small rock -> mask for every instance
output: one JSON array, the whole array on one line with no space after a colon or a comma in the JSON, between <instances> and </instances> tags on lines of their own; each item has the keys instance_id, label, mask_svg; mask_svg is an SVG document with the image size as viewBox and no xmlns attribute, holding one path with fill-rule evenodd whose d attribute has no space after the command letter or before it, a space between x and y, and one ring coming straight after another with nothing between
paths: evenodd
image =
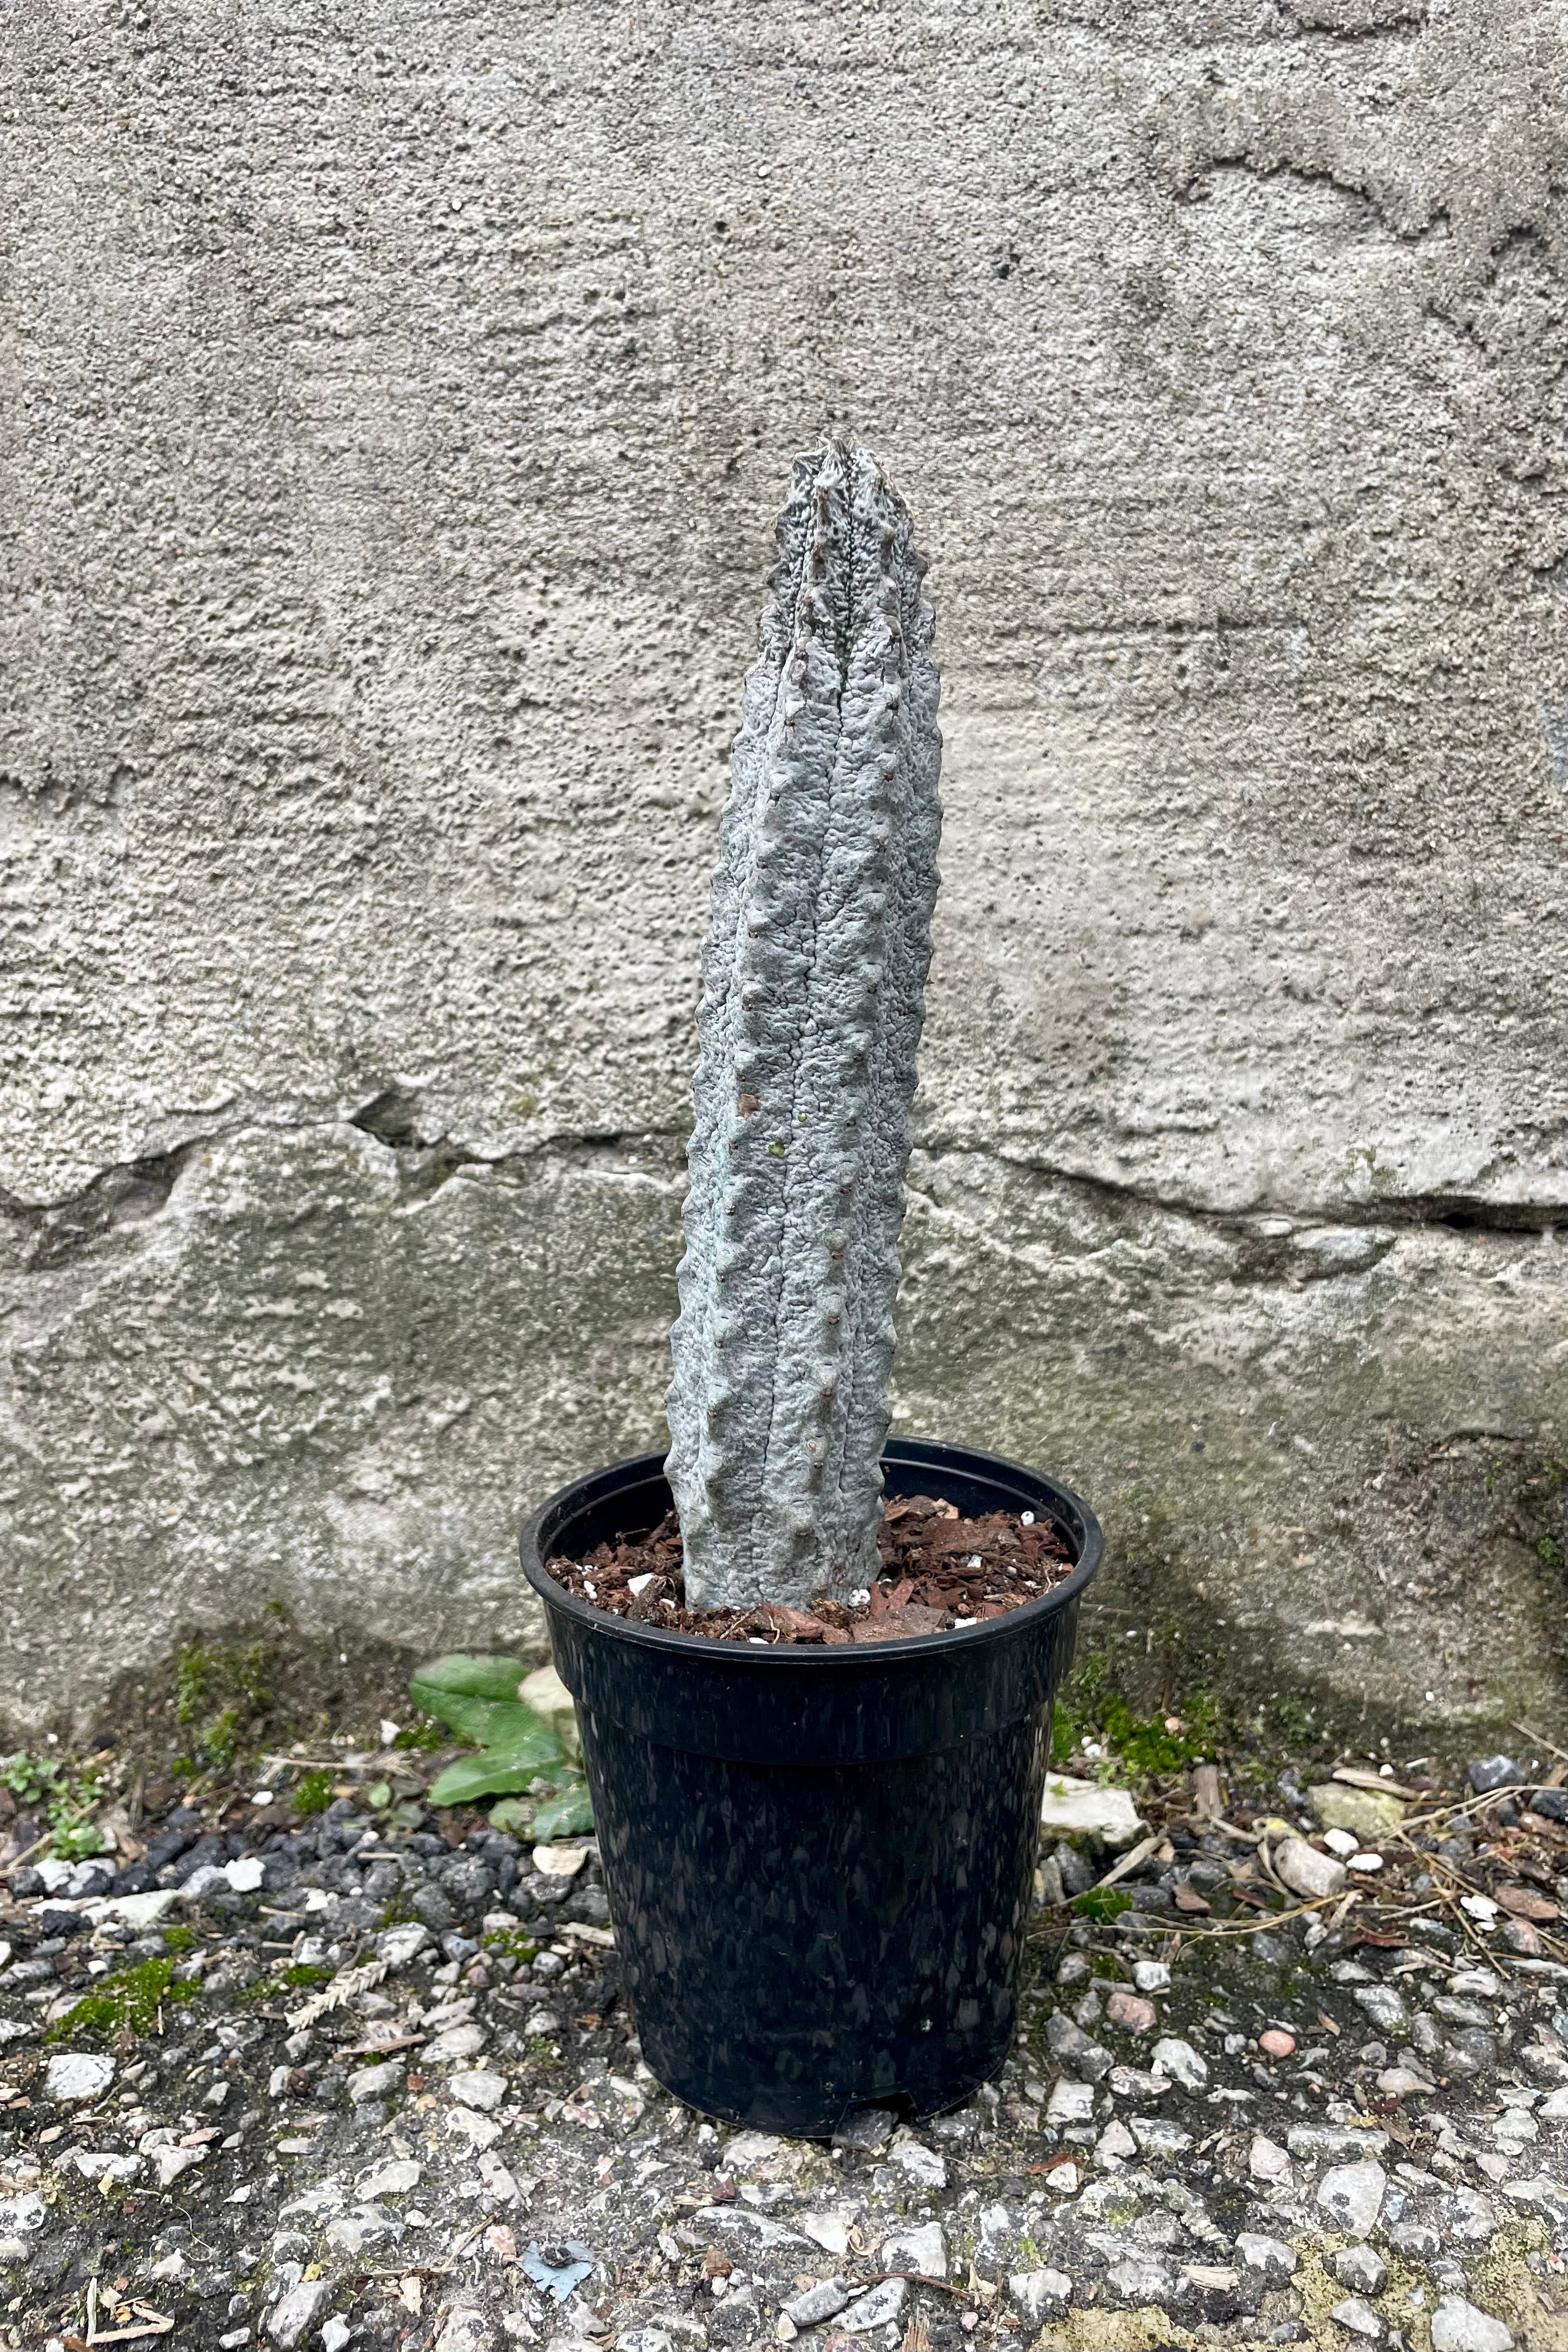
<instances>
[{"instance_id":1,"label":"small rock","mask_svg":"<svg viewBox=\"0 0 1568 2352\"><path fill-rule=\"evenodd\" d=\"M1331 1783L1313 1787L1307 1791L1313 1811L1324 1829L1340 1828L1352 1834L1359 1843L1376 1846L1383 1838L1398 1833L1404 1820L1404 1809L1399 1801L1389 1795L1351 1788L1342 1784Z\"/></svg>"},{"instance_id":2,"label":"small rock","mask_svg":"<svg viewBox=\"0 0 1568 2352\"><path fill-rule=\"evenodd\" d=\"M522 2193L515 2178L500 2158L489 2150L480 2152L479 2162L479 2176L493 2205L509 2206L519 2202Z\"/></svg>"},{"instance_id":3,"label":"small rock","mask_svg":"<svg viewBox=\"0 0 1568 2352\"><path fill-rule=\"evenodd\" d=\"M95 2099L106 2089L116 2074L115 2062L110 2057L89 2053L69 2053L48 2059L45 2078L45 2095L52 2101L66 2103Z\"/></svg>"},{"instance_id":4,"label":"small rock","mask_svg":"<svg viewBox=\"0 0 1568 2352\"><path fill-rule=\"evenodd\" d=\"M404 2072L404 2062L400 2056L381 2063L358 2070L349 2077L347 2087L350 2102L356 2105L391 2095L401 2087Z\"/></svg>"},{"instance_id":5,"label":"small rock","mask_svg":"<svg viewBox=\"0 0 1568 2352\"><path fill-rule=\"evenodd\" d=\"M471 2021L462 2021L436 2036L426 2045L422 2055L425 2065L455 2063L474 2057L482 2050L488 2038L484 2029Z\"/></svg>"},{"instance_id":6,"label":"small rock","mask_svg":"<svg viewBox=\"0 0 1568 2352\"><path fill-rule=\"evenodd\" d=\"M1297 2124L1289 2128L1287 2140L1291 2154L1305 2161L1337 2159L1380 2161L1388 2150L1388 2136L1377 2130Z\"/></svg>"},{"instance_id":7,"label":"small rock","mask_svg":"<svg viewBox=\"0 0 1568 2352\"><path fill-rule=\"evenodd\" d=\"M1353 2000L1382 2031L1392 2033L1405 2033L1410 2021L1404 2001L1392 1987L1373 1985L1356 1989L1352 1995Z\"/></svg>"},{"instance_id":8,"label":"small rock","mask_svg":"<svg viewBox=\"0 0 1568 2352\"><path fill-rule=\"evenodd\" d=\"M409 1899L410 1906L427 1929L437 1935L458 1926L458 1914L454 1905L439 1885L427 1881L416 1886Z\"/></svg>"},{"instance_id":9,"label":"small rock","mask_svg":"<svg viewBox=\"0 0 1568 2352\"><path fill-rule=\"evenodd\" d=\"M1114 2097L1142 2101L1161 2096L1171 2088L1171 2078L1163 2073L1146 2073L1125 2066L1113 2067L1108 2079L1110 2089Z\"/></svg>"},{"instance_id":10,"label":"small rock","mask_svg":"<svg viewBox=\"0 0 1568 2352\"><path fill-rule=\"evenodd\" d=\"M554 2011L542 2006L531 2011L524 2023L524 2032L529 2037L554 2037L560 2034L562 2028L560 2016Z\"/></svg>"},{"instance_id":11,"label":"small rock","mask_svg":"<svg viewBox=\"0 0 1568 2352\"><path fill-rule=\"evenodd\" d=\"M1331 2257L1331 2266L1337 2281L1353 2293L1364 2296L1373 2296L1381 2293L1387 2278L1387 2267L1371 2247L1360 2243L1338 2250Z\"/></svg>"},{"instance_id":12,"label":"small rock","mask_svg":"<svg viewBox=\"0 0 1568 2352\"><path fill-rule=\"evenodd\" d=\"M1542 2172L1525 2180L1510 2181L1504 2185L1503 2194L1511 2201L1535 2207L1547 2219L1559 2224L1568 2222L1568 2187Z\"/></svg>"},{"instance_id":13,"label":"small rock","mask_svg":"<svg viewBox=\"0 0 1568 2352\"><path fill-rule=\"evenodd\" d=\"M1139 1992L1147 1995L1163 1993L1169 1990L1171 1983L1171 1970L1166 1963L1151 1960L1140 1960L1134 1963L1132 1971L1134 1986Z\"/></svg>"},{"instance_id":14,"label":"small rock","mask_svg":"<svg viewBox=\"0 0 1568 2352\"><path fill-rule=\"evenodd\" d=\"M1078 2163L1068 2160L1051 2165L1046 2176L1046 2186L1052 2193L1065 2197L1076 2195L1080 2185L1082 2175Z\"/></svg>"},{"instance_id":15,"label":"small rock","mask_svg":"<svg viewBox=\"0 0 1568 2352\"><path fill-rule=\"evenodd\" d=\"M582 1845L562 1844L540 1844L533 1848L531 1859L535 1869L547 1877L559 1878L572 1878L581 1870L587 1858L587 1848Z\"/></svg>"},{"instance_id":16,"label":"small rock","mask_svg":"<svg viewBox=\"0 0 1568 2352\"><path fill-rule=\"evenodd\" d=\"M1386 2240L1394 2250L1412 2260L1423 2263L1430 2262L1440 2253L1441 2237L1437 2230L1426 2224L1401 2222L1387 2227Z\"/></svg>"},{"instance_id":17,"label":"small rock","mask_svg":"<svg viewBox=\"0 0 1568 2352\"><path fill-rule=\"evenodd\" d=\"M1052 2087L1046 2107L1046 2122L1054 2127L1088 2122L1093 2117L1094 2090L1092 2084L1076 2083L1062 2075Z\"/></svg>"},{"instance_id":18,"label":"small rock","mask_svg":"<svg viewBox=\"0 0 1568 2352\"><path fill-rule=\"evenodd\" d=\"M1153 2002L1119 1985L1110 1991L1105 2007L1108 2022L1140 2035L1148 2034L1153 2031L1157 2022L1157 2013Z\"/></svg>"},{"instance_id":19,"label":"small rock","mask_svg":"<svg viewBox=\"0 0 1568 2352\"><path fill-rule=\"evenodd\" d=\"M1373 2161L1330 2168L1317 2188L1316 2200L1332 2226L1353 2237L1364 2237L1370 2232L1378 2219L1387 2185L1387 2177L1381 2166Z\"/></svg>"},{"instance_id":20,"label":"small rock","mask_svg":"<svg viewBox=\"0 0 1568 2352\"><path fill-rule=\"evenodd\" d=\"M1047 2022L1047 2042L1054 2054L1089 2082L1094 2083L1110 2072L1114 2063L1111 2053L1094 2042L1077 2025L1060 2011L1056 2011Z\"/></svg>"},{"instance_id":21,"label":"small rock","mask_svg":"<svg viewBox=\"0 0 1568 2352\"><path fill-rule=\"evenodd\" d=\"M674 2352L673 2337L665 2330L650 2326L639 2326L624 2331L616 2340L616 2352Z\"/></svg>"},{"instance_id":22,"label":"small rock","mask_svg":"<svg viewBox=\"0 0 1568 2352\"><path fill-rule=\"evenodd\" d=\"M369 2205L351 2213L335 2217L328 2222L325 2234L328 2245L334 2251L350 2255L358 2255L368 2244L402 2236L404 2225L386 2209Z\"/></svg>"},{"instance_id":23,"label":"small rock","mask_svg":"<svg viewBox=\"0 0 1568 2352\"><path fill-rule=\"evenodd\" d=\"M1205 2086L1208 2079L1208 2068L1203 2057L1184 2040L1168 2037L1156 2042L1152 2054L1156 2071L1189 2090L1196 2090Z\"/></svg>"},{"instance_id":24,"label":"small rock","mask_svg":"<svg viewBox=\"0 0 1568 2352\"><path fill-rule=\"evenodd\" d=\"M1395 2066L1383 2071L1376 2076L1376 2087L1383 2095L1398 2099L1405 2096L1432 2092L1436 2086L1429 2079L1406 2067Z\"/></svg>"},{"instance_id":25,"label":"small rock","mask_svg":"<svg viewBox=\"0 0 1568 2352\"><path fill-rule=\"evenodd\" d=\"M433 2352L489 2352L492 2337L488 2319L484 2313L471 2306L457 2305L449 2313L433 2348Z\"/></svg>"},{"instance_id":26,"label":"small rock","mask_svg":"<svg viewBox=\"0 0 1568 2352\"><path fill-rule=\"evenodd\" d=\"M781 2152L783 2142L778 2137L763 2133L744 2131L735 2135L726 2145L722 2153L722 2168L726 2178L735 2178L774 2158ZM471 2103L477 2105L488 2104L481 2100Z\"/></svg>"},{"instance_id":27,"label":"small rock","mask_svg":"<svg viewBox=\"0 0 1568 2352\"><path fill-rule=\"evenodd\" d=\"M389 1969L395 1972L407 1966L432 1943L430 1930L423 1925L408 1923L391 1927L375 1937L374 1948L376 1958L385 1963Z\"/></svg>"},{"instance_id":28,"label":"small rock","mask_svg":"<svg viewBox=\"0 0 1568 2352\"><path fill-rule=\"evenodd\" d=\"M197 1867L181 1884L177 1891L177 1899L183 1905L197 1904L220 1888L230 1892L226 1868L222 1865L208 1864Z\"/></svg>"},{"instance_id":29,"label":"small rock","mask_svg":"<svg viewBox=\"0 0 1568 2352\"><path fill-rule=\"evenodd\" d=\"M900 2168L917 2185L932 2189L942 2189L947 2185L947 2171L942 2157L913 2137L902 2137L895 2141L889 2152L890 2160Z\"/></svg>"},{"instance_id":30,"label":"small rock","mask_svg":"<svg viewBox=\"0 0 1568 2352\"><path fill-rule=\"evenodd\" d=\"M1194 2145L1192 2135L1167 2118L1134 2116L1129 2119L1129 2126L1140 2153L1147 2157L1166 2158L1182 2154Z\"/></svg>"},{"instance_id":31,"label":"small rock","mask_svg":"<svg viewBox=\"0 0 1568 2352\"><path fill-rule=\"evenodd\" d=\"M493 2118L465 2106L455 2106L447 2110L443 2121L448 2135L466 2141L476 2149L488 2149L501 2135L502 2126Z\"/></svg>"},{"instance_id":32,"label":"small rock","mask_svg":"<svg viewBox=\"0 0 1568 2352\"><path fill-rule=\"evenodd\" d=\"M1297 2048L1296 2037L1282 2029L1269 2028L1258 2036L1258 2046L1266 2056L1281 2061L1292 2055Z\"/></svg>"},{"instance_id":33,"label":"small rock","mask_svg":"<svg viewBox=\"0 0 1568 2352\"><path fill-rule=\"evenodd\" d=\"M908 2299L908 2284L903 2279L893 2279L879 2284L849 2304L837 2315L837 2325L838 2331L848 2334L864 2334L896 2320L901 2313Z\"/></svg>"},{"instance_id":34,"label":"small rock","mask_svg":"<svg viewBox=\"0 0 1568 2352\"><path fill-rule=\"evenodd\" d=\"M1568 1823L1568 1788L1537 1789L1531 1800L1531 1809L1541 1818L1559 1823Z\"/></svg>"},{"instance_id":35,"label":"small rock","mask_svg":"<svg viewBox=\"0 0 1568 2352\"><path fill-rule=\"evenodd\" d=\"M1168 2267L1152 2255L1131 2254L1112 2263L1106 2273L1105 2291L1118 2302L1134 2309L1149 2305L1166 2305L1173 2296L1174 2284Z\"/></svg>"},{"instance_id":36,"label":"small rock","mask_svg":"<svg viewBox=\"0 0 1568 2352\"><path fill-rule=\"evenodd\" d=\"M1352 2334L1371 2342L1377 2342L1384 2334L1383 2322L1363 2299L1352 2297L1331 2307L1330 2314L1331 2319Z\"/></svg>"},{"instance_id":37,"label":"small rock","mask_svg":"<svg viewBox=\"0 0 1568 2352\"><path fill-rule=\"evenodd\" d=\"M1299 2263L1296 2253L1289 2244L1270 2235L1242 2231L1236 2241L1236 2251L1244 2267L1272 2282L1286 2280L1294 2275Z\"/></svg>"},{"instance_id":38,"label":"small rock","mask_svg":"<svg viewBox=\"0 0 1568 2352\"><path fill-rule=\"evenodd\" d=\"M946 2279L950 2264L945 2237L940 2224L934 2221L915 2227L907 2227L884 2240L879 2259L884 2269L910 2269L928 2277Z\"/></svg>"},{"instance_id":39,"label":"small rock","mask_svg":"<svg viewBox=\"0 0 1568 2352\"><path fill-rule=\"evenodd\" d=\"M1058 1773L1047 1776L1041 1813L1041 1827L1059 1837L1089 1836L1114 1852L1133 1844L1145 1830L1130 1793L1124 1790L1085 1782Z\"/></svg>"},{"instance_id":40,"label":"small rock","mask_svg":"<svg viewBox=\"0 0 1568 2352\"><path fill-rule=\"evenodd\" d=\"M1028 2327L1032 2329L1065 2312L1072 2299L1073 2282L1067 2273L1049 2267L1011 2275L1007 2285L1011 2300Z\"/></svg>"},{"instance_id":41,"label":"small rock","mask_svg":"<svg viewBox=\"0 0 1568 2352\"><path fill-rule=\"evenodd\" d=\"M506 2076L486 2070L462 2072L448 2077L446 2087L450 2096L465 2106L488 2114L503 2105L508 2095L509 2084Z\"/></svg>"},{"instance_id":42,"label":"small rock","mask_svg":"<svg viewBox=\"0 0 1568 2352\"><path fill-rule=\"evenodd\" d=\"M350 2340L353 2332L348 2322L339 2315L331 2315L319 2332L323 2352L342 2352Z\"/></svg>"},{"instance_id":43,"label":"small rock","mask_svg":"<svg viewBox=\"0 0 1568 2352\"><path fill-rule=\"evenodd\" d=\"M1275 1873L1285 1885L1307 1901L1332 1896L1342 1891L1347 1880L1344 1865L1331 1855L1321 1853L1302 1839L1292 1837L1280 1840L1273 1849L1272 1859Z\"/></svg>"},{"instance_id":44,"label":"small rock","mask_svg":"<svg viewBox=\"0 0 1568 2352\"><path fill-rule=\"evenodd\" d=\"M206 2146L189 2147L171 2146L159 2147L152 2151L152 2158L156 2173L160 2189L167 2189L184 2172L205 2160L208 2151Z\"/></svg>"},{"instance_id":45,"label":"small rock","mask_svg":"<svg viewBox=\"0 0 1568 2352\"><path fill-rule=\"evenodd\" d=\"M1131 2133L1120 2119L1114 2119L1101 2134L1095 2147L1095 2155L1101 2164L1111 2165L1123 2162L1137 2153L1137 2144Z\"/></svg>"},{"instance_id":46,"label":"small rock","mask_svg":"<svg viewBox=\"0 0 1568 2352\"><path fill-rule=\"evenodd\" d=\"M832 2134L832 2144L870 2153L879 2152L887 2146L897 2126L898 2118L890 2111L874 2106L854 2110L842 2120Z\"/></svg>"},{"instance_id":47,"label":"small rock","mask_svg":"<svg viewBox=\"0 0 1568 2352\"><path fill-rule=\"evenodd\" d=\"M1515 1787L1522 1784L1526 1777L1517 1763L1506 1755L1499 1754L1472 1761L1468 1775L1473 1791L1484 1795L1502 1787Z\"/></svg>"},{"instance_id":48,"label":"small rock","mask_svg":"<svg viewBox=\"0 0 1568 2352\"><path fill-rule=\"evenodd\" d=\"M421 2177L422 2168L418 2161L411 2159L394 2159L370 2168L358 2175L354 2182L355 2196L366 2202L374 2202L389 2195L405 2194L416 2186Z\"/></svg>"},{"instance_id":49,"label":"small rock","mask_svg":"<svg viewBox=\"0 0 1568 2352\"><path fill-rule=\"evenodd\" d=\"M79 2149L71 2151L70 2160L83 2178L100 2185L107 2178L112 2184L131 2181L142 2171L144 2160L142 2156Z\"/></svg>"},{"instance_id":50,"label":"small rock","mask_svg":"<svg viewBox=\"0 0 1568 2352\"><path fill-rule=\"evenodd\" d=\"M1506 2326L1456 2294L1443 2296L1431 2315L1431 2341L1434 2352L1511 2352L1515 2338Z\"/></svg>"},{"instance_id":51,"label":"small rock","mask_svg":"<svg viewBox=\"0 0 1568 2352\"><path fill-rule=\"evenodd\" d=\"M1485 2245L1496 2233L1500 2225L1497 2210L1478 2191L1461 2186L1450 2191L1446 2216L1447 2234L1452 2241L1462 2245ZM1518 2184L1505 2192L1517 2197Z\"/></svg>"},{"instance_id":52,"label":"small rock","mask_svg":"<svg viewBox=\"0 0 1568 2352\"><path fill-rule=\"evenodd\" d=\"M290 2289L276 2302L266 2322L267 2332L284 2352L290 2352L314 2323L330 2300L331 2289L327 2280L300 2283Z\"/></svg>"},{"instance_id":53,"label":"small rock","mask_svg":"<svg viewBox=\"0 0 1568 2352\"><path fill-rule=\"evenodd\" d=\"M796 2328L813 2326L837 2315L850 2300L849 2291L837 2276L817 2283L798 2294L782 2307Z\"/></svg>"},{"instance_id":54,"label":"small rock","mask_svg":"<svg viewBox=\"0 0 1568 2352\"><path fill-rule=\"evenodd\" d=\"M1286 2150L1263 2135L1254 2135L1249 2154L1249 2170L1253 2178L1263 2181L1289 2183L1293 2179L1293 2170L1289 2156Z\"/></svg>"},{"instance_id":55,"label":"small rock","mask_svg":"<svg viewBox=\"0 0 1568 2352\"><path fill-rule=\"evenodd\" d=\"M225 1867L224 1874L231 1890L237 1893L252 1893L261 1889L267 1870L265 1864L259 1856L242 1856L228 1863Z\"/></svg>"}]
</instances>

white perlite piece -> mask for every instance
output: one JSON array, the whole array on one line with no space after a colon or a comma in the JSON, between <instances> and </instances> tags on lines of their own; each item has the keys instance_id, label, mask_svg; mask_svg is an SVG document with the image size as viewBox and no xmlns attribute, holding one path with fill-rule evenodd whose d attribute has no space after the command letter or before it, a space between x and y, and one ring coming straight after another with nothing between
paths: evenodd
<instances>
[{"instance_id":1,"label":"white perlite piece","mask_svg":"<svg viewBox=\"0 0 1568 2352\"><path fill-rule=\"evenodd\" d=\"M673 1328L668 1475L682 1525L687 1602L698 1610L847 1594L874 1578L905 1167L937 879L939 737L932 620L907 510L868 451L836 442L798 459L778 531L779 555L733 755L707 944L678 1318Z\"/></svg>"}]
</instances>

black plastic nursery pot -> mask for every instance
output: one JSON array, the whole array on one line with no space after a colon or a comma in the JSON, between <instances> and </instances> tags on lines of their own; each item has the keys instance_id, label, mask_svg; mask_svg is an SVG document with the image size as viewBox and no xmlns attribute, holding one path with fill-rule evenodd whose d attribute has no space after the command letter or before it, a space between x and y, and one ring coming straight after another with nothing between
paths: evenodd
<instances>
[{"instance_id":1,"label":"black plastic nursery pot","mask_svg":"<svg viewBox=\"0 0 1568 2352\"><path fill-rule=\"evenodd\" d=\"M920 2117L960 2102L1002 2066L1013 2034L1056 1687L1071 1660L1080 1598L1103 1555L1100 1525L1080 1498L1045 1475L994 1455L934 1442L894 1440L882 1456L887 1493L937 1495L967 1516L1030 1510L1056 1522L1076 1563L1071 1575L1040 1600L973 1628L890 1642L821 1648L721 1643L618 1619L571 1596L544 1565L654 1528L671 1506L658 1454L618 1464L566 1486L531 1517L521 1538L523 1571L545 1605L557 1671L574 1696L623 1979L647 2064L664 2087L706 2114L797 2137L828 2136L857 2108L875 2105Z\"/></svg>"}]
</instances>

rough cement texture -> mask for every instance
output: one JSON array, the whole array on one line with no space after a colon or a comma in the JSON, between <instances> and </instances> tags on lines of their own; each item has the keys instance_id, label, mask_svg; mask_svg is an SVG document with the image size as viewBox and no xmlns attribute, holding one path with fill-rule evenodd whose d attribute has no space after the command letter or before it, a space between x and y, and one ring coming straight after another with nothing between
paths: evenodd
<instances>
[{"instance_id":1,"label":"rough cement texture","mask_svg":"<svg viewBox=\"0 0 1568 2352\"><path fill-rule=\"evenodd\" d=\"M355 1617L415 1643L528 1633L510 1546L523 1505L568 1471L659 1438L699 962L720 802L780 485L795 451L841 427L879 448L921 522L942 627L945 834L896 1384L908 1427L1011 1446L1080 1484L1108 1520L1111 1607L1168 1609L1237 1672L1300 1678L1305 1706L1394 1694L1433 1719L1562 1708L1567 1096L1563 940L1568 677L1564 598L1564 18L1531 0L1254 0L908 12L743 7L122 7L38 4L4 24L0 795L5 1010L0 1180L10 1198L1 1702L20 1725L92 1704L118 1663L278 1598L309 1624Z\"/></svg>"},{"instance_id":2,"label":"rough cement texture","mask_svg":"<svg viewBox=\"0 0 1568 2352\"><path fill-rule=\"evenodd\" d=\"M880 1574L878 1546L912 1099L929 966L941 822L934 622L909 513L870 452L835 441L798 460L778 529L778 556L732 761L703 968L698 1071L667 1412L672 1438L666 1469L682 1529L686 1601L697 1610L778 1602L803 1609L825 1591L845 1599Z\"/></svg>"}]
</instances>

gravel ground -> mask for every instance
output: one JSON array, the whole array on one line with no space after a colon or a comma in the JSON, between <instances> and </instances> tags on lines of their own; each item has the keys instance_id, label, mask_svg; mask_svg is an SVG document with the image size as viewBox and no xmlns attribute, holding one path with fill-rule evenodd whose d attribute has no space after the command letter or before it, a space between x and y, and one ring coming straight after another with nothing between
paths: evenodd
<instances>
[{"instance_id":1,"label":"gravel ground","mask_svg":"<svg viewBox=\"0 0 1568 2352\"><path fill-rule=\"evenodd\" d=\"M65 2352L112 2341L339 2352L350 2342L411 2352L741 2347L815 2337L831 2351L1268 2343L1568 2352L1568 1958L1555 1937L1568 1886L1567 1799L1394 1787L1365 1769L1312 1793L1287 1774L1266 1810L1236 1802L1217 1820L1215 1778L1141 1793L1145 1831L1118 1862L1089 1837L1047 1844L1018 2045L1004 2074L962 2109L910 2127L874 2112L832 2148L713 2126L659 2090L619 1999L610 1916L594 1848L531 1850L483 1820L340 1793L323 1814L299 1817L280 1785L269 1806L222 1792L120 1812L121 1857L37 1874L16 1843L0 1940L0 2343ZM1333 1854L1321 1833L1338 1805L1358 1820ZM1288 1885L1302 1870L1334 1882L1310 1904Z\"/></svg>"}]
</instances>

